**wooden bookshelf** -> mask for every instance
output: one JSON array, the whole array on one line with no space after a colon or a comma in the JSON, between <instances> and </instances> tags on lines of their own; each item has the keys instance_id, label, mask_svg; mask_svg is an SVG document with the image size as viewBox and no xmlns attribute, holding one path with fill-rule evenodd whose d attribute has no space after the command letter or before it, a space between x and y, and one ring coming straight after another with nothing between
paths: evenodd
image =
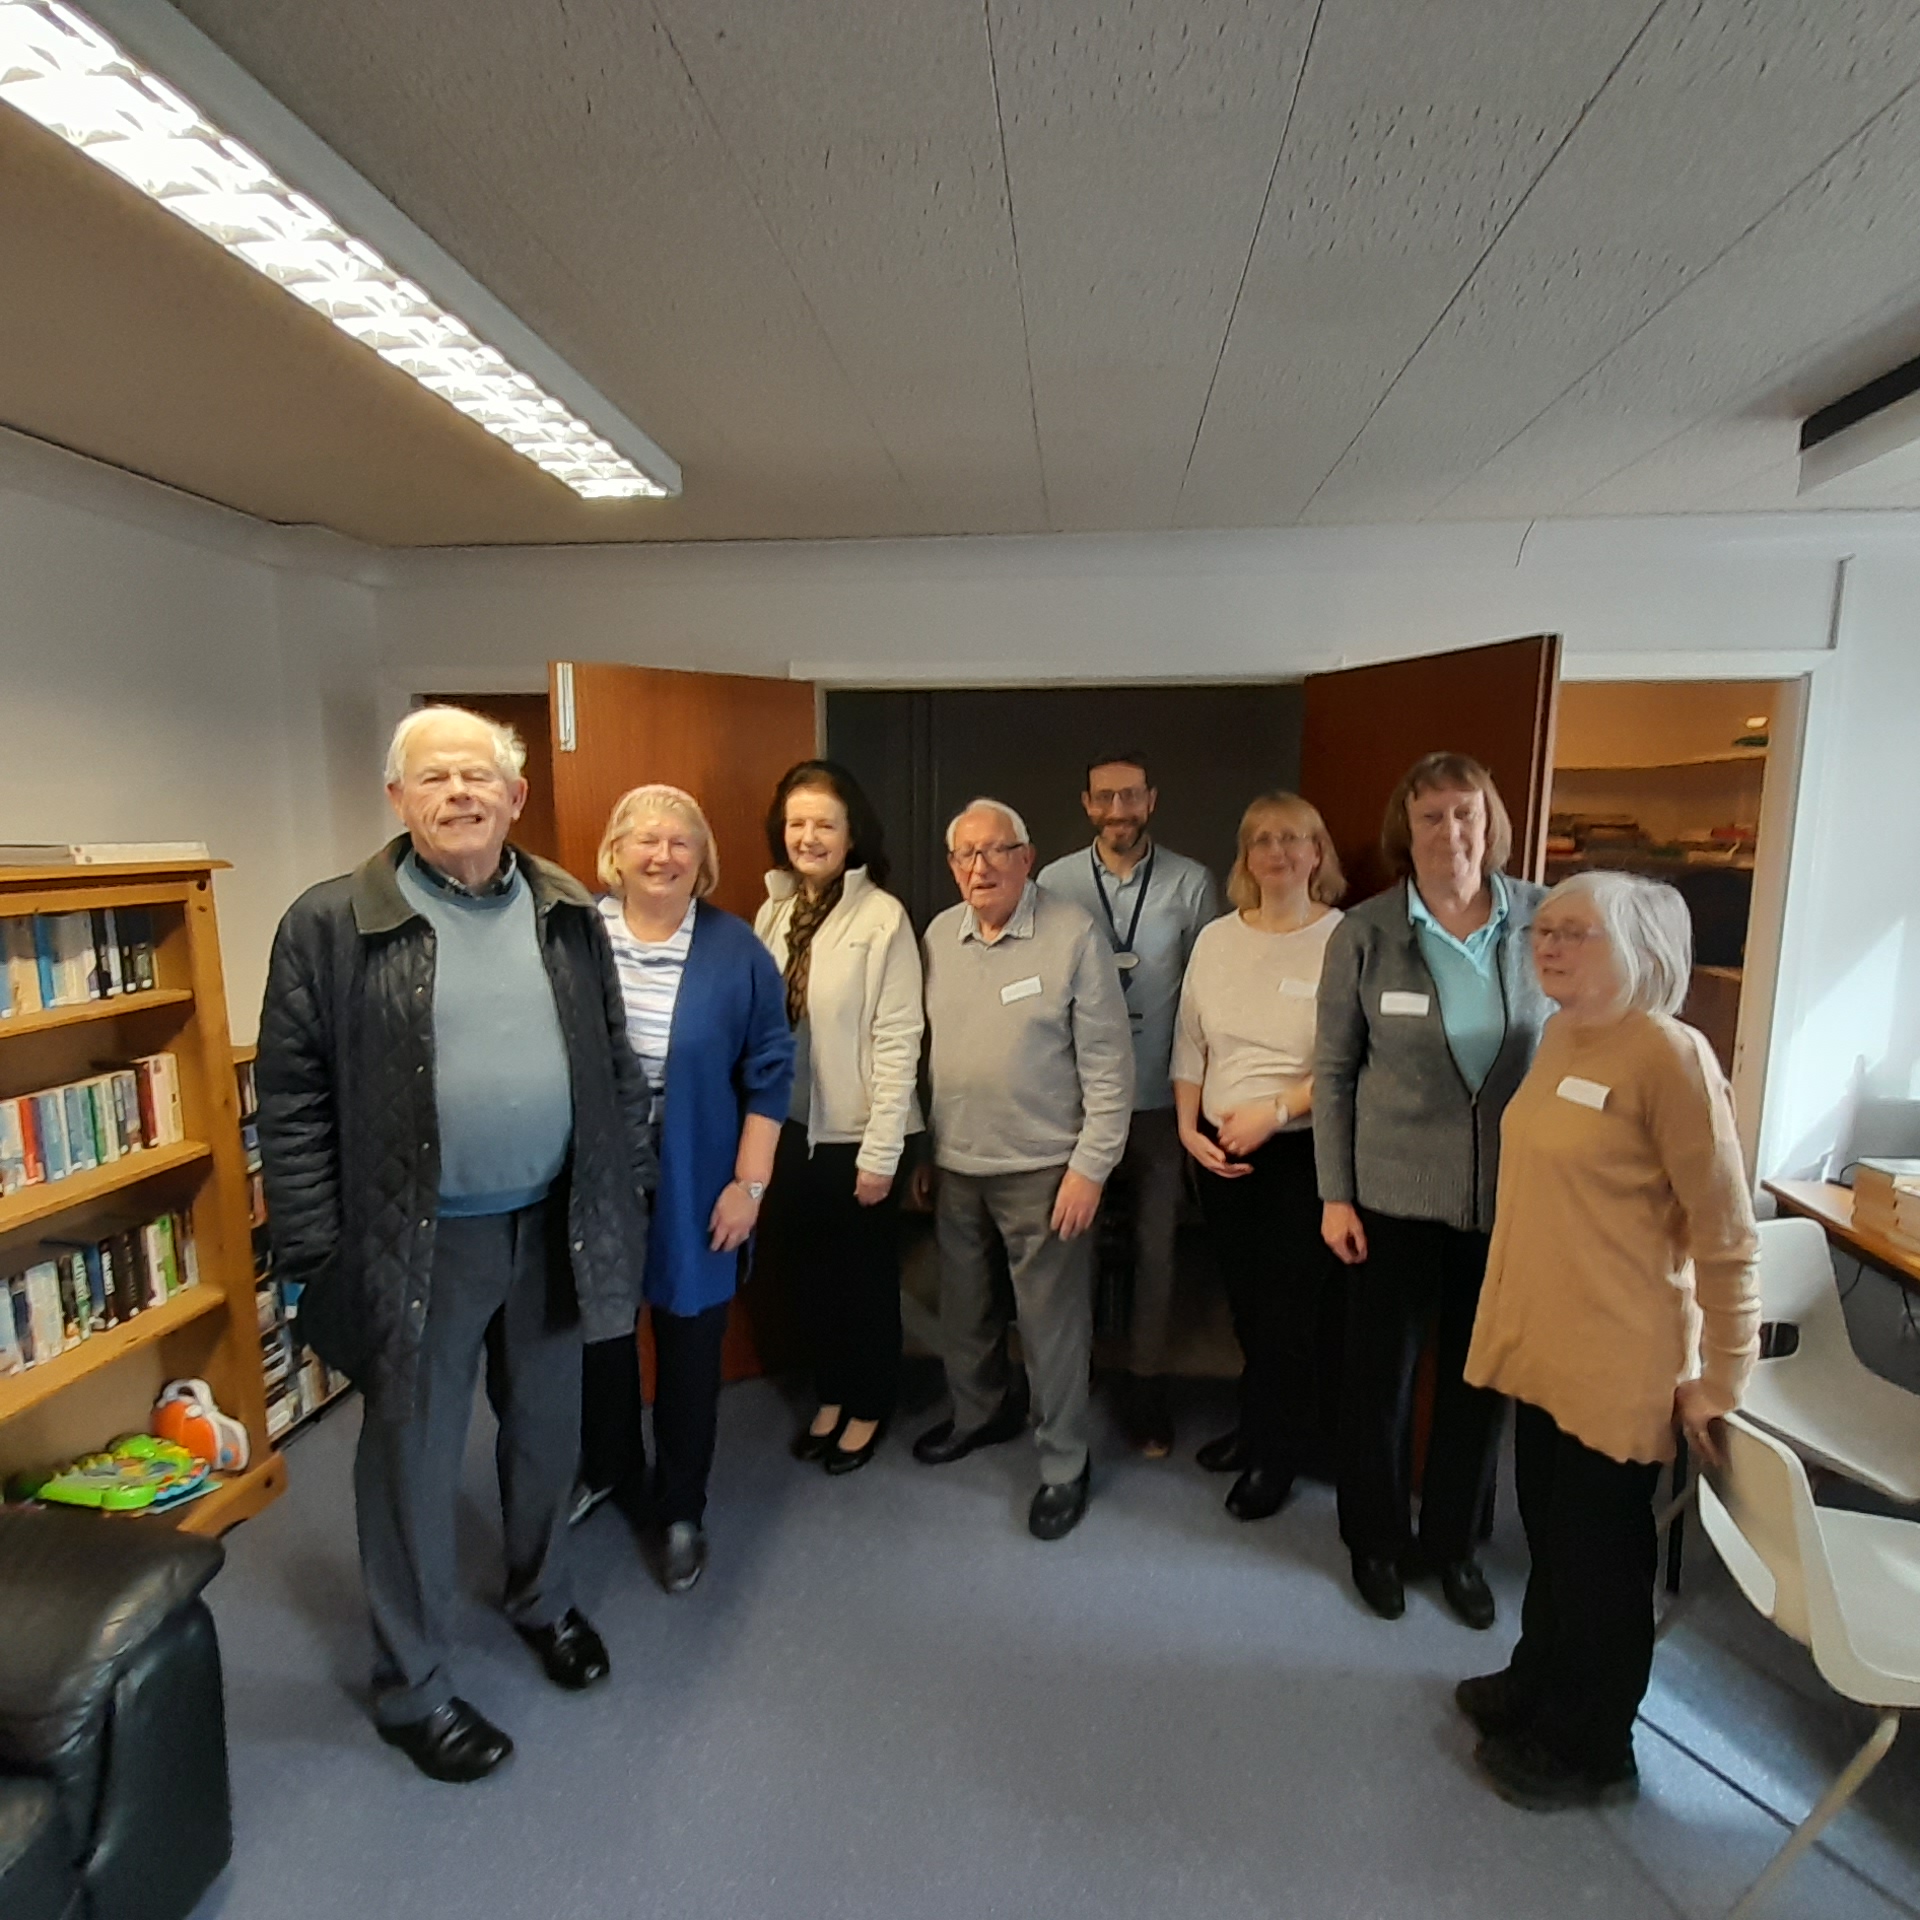
<instances>
[{"instance_id":1,"label":"wooden bookshelf","mask_svg":"<svg viewBox=\"0 0 1920 1920\"><path fill-rule=\"evenodd\" d=\"M0 1100L77 1080L138 1055L169 1051L177 1064L185 1140L128 1154L99 1168L27 1187L0 1200L0 1276L23 1270L41 1238L92 1239L116 1222L179 1208L190 1217L201 1277L168 1300L0 1382L0 1475L45 1466L103 1446L122 1432L144 1429L160 1385L179 1376L205 1378L223 1410L247 1426L252 1464L200 1499L133 1523L214 1534L260 1510L285 1488L284 1464L269 1442L254 1289L247 1172L242 1147L211 881L223 863L199 860L136 866L0 868L0 918L111 908L143 910L152 919L155 985L151 990L0 1019Z\"/></svg>"}]
</instances>

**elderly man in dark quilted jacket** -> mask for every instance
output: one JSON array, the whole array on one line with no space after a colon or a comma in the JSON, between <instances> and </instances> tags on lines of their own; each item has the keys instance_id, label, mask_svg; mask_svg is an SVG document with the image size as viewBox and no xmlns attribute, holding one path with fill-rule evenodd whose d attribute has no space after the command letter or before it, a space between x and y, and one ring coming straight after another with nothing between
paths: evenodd
<instances>
[{"instance_id":1,"label":"elderly man in dark quilted jacket","mask_svg":"<svg viewBox=\"0 0 1920 1920\"><path fill-rule=\"evenodd\" d=\"M403 720L388 755L388 794L407 831L353 873L312 888L290 907L276 936L261 1023L258 1068L261 1149L279 1274L304 1286L299 1315L306 1339L364 1388L365 1408L355 1470L359 1547L375 1637L375 1725L430 1778L471 1782L493 1771L512 1752L510 1739L453 1691L447 1619L456 1598L453 1515L475 1380L482 1366L500 1430L497 1454L507 1563L506 1612L556 1685L582 1689L608 1674L604 1643L571 1602L566 1530L580 1425L581 1344L634 1331L655 1165L646 1079L628 1039L612 956L589 894L560 869L509 847L506 836L525 803L524 748L508 728L455 708L423 708Z\"/></svg>"}]
</instances>

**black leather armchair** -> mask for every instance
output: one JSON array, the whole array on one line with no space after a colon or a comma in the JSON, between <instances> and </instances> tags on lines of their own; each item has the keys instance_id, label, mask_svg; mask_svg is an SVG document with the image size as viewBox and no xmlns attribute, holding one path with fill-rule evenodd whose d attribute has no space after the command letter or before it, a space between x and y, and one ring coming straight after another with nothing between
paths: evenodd
<instances>
[{"instance_id":1,"label":"black leather armchair","mask_svg":"<svg viewBox=\"0 0 1920 1920\"><path fill-rule=\"evenodd\" d=\"M225 1558L221 1546L147 1522L33 1511L0 1515L0 1913L8 1920L184 1920L230 1857L232 1835L220 1659L212 1618L199 1595Z\"/></svg>"}]
</instances>

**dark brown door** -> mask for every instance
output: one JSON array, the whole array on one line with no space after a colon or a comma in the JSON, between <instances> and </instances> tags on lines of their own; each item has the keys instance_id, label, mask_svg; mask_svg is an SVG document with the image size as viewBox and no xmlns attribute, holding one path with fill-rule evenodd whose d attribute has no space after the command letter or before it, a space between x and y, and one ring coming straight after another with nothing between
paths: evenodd
<instances>
[{"instance_id":1,"label":"dark brown door","mask_svg":"<svg viewBox=\"0 0 1920 1920\"><path fill-rule=\"evenodd\" d=\"M1559 674L1560 637L1548 635L1307 677L1305 684L1300 790L1322 813L1350 881L1349 903L1382 890L1388 881L1378 846L1385 805L1406 769L1428 752L1452 750L1470 755L1489 769L1512 818L1515 833L1511 871L1530 880L1542 878Z\"/></svg>"},{"instance_id":2,"label":"dark brown door","mask_svg":"<svg viewBox=\"0 0 1920 1920\"><path fill-rule=\"evenodd\" d=\"M549 671L555 837L559 862L597 892L597 850L617 799L636 785L662 783L680 787L697 798L714 831L721 869L715 903L751 921L765 895L765 814L778 780L791 765L816 753L816 692L808 682L612 665L555 662ZM787 1287L761 1263L739 1297L729 1325L723 1368L729 1381L789 1365L796 1351L794 1312ZM651 1343L643 1338L642 1350L651 1392Z\"/></svg>"}]
</instances>

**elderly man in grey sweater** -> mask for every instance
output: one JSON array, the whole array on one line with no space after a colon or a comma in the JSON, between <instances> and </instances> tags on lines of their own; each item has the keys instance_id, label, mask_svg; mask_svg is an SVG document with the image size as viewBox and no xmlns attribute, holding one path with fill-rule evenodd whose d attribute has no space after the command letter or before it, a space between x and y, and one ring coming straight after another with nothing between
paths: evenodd
<instances>
[{"instance_id":1,"label":"elderly man in grey sweater","mask_svg":"<svg viewBox=\"0 0 1920 1920\"><path fill-rule=\"evenodd\" d=\"M1033 850L1020 815L999 801L980 798L949 823L946 846L962 901L929 924L924 942L943 1346L954 1416L922 1434L913 1451L926 1464L944 1464L1021 1433L1027 1412L1008 1363L1006 1317L994 1294L993 1242L1004 1245L1028 1377L1037 1406L1041 1481L1029 1511L1029 1530L1043 1541L1064 1537L1085 1512L1089 1489L1088 1392L1092 1337L1092 1243L1089 1235L1104 1183L1124 1150L1133 1103L1134 1067L1128 1014L1111 951L1085 910L1032 884Z\"/></svg>"}]
</instances>

